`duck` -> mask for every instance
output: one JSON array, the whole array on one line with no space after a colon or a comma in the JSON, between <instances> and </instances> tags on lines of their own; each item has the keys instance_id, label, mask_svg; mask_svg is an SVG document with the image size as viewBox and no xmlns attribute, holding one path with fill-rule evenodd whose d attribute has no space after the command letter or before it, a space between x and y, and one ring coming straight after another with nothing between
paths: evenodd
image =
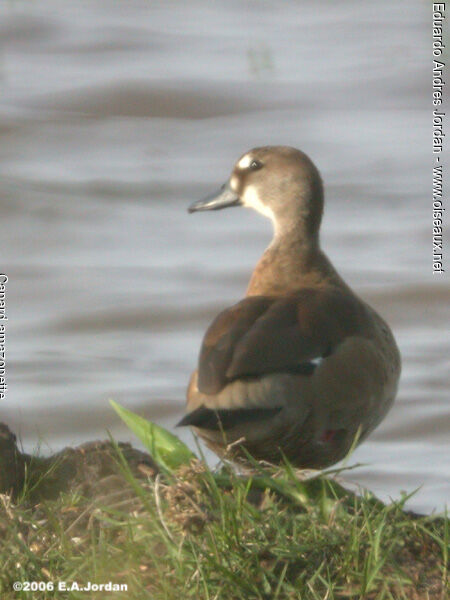
<instances>
[{"instance_id":1,"label":"duck","mask_svg":"<svg viewBox=\"0 0 450 600\"><path fill-rule=\"evenodd\" d=\"M400 354L390 327L341 277L321 248L319 234L324 205L324 193L321 175L311 159L299 149L286 146L265 146L251 149L238 159L228 180L217 192L191 205L188 212L214 211L232 207L248 207L270 219L273 225L273 238L254 269L244 298L220 313L207 329L201 346L197 368L193 371L187 388L186 411L178 426L188 426L221 458L246 462L250 456L257 461L279 464L286 460L299 469L323 469L341 460L377 427L392 407L397 391L401 368Z\"/></svg>"}]
</instances>

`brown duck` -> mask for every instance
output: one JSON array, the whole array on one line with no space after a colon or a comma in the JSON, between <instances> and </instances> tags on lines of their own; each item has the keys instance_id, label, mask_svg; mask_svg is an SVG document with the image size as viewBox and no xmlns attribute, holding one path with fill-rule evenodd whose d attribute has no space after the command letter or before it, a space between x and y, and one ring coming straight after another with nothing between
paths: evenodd
<instances>
[{"instance_id":1,"label":"brown duck","mask_svg":"<svg viewBox=\"0 0 450 600\"><path fill-rule=\"evenodd\" d=\"M189 212L216 210L232 206L250 207L270 218L274 226L274 237L252 274L245 298L216 317L204 337L197 370L192 374L187 393L187 413L178 425L191 425L207 445L221 456L231 444L232 456L242 455L242 445L255 459L278 463L285 457L300 468L323 468L343 459L355 440L361 442L385 417L395 398L400 372L400 355L390 328L376 312L356 295L339 275L320 248L319 233L323 209L323 187L319 171L307 156L295 148L280 146L269 146L250 150L236 163L229 180L218 193L191 205Z\"/></svg>"}]
</instances>

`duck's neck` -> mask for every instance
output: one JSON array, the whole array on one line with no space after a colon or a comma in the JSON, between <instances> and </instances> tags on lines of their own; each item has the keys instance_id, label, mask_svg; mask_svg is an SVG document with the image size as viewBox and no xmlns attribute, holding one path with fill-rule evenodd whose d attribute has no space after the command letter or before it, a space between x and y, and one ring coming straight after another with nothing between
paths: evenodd
<instances>
[{"instance_id":1,"label":"duck's neck","mask_svg":"<svg viewBox=\"0 0 450 600\"><path fill-rule=\"evenodd\" d=\"M347 287L326 256L321 250L318 236L307 236L300 227L293 227L292 229L276 230L273 240L260 259L251 277L246 296L263 295L285 295L307 287L320 287L328 285L335 285L339 287Z\"/></svg>"}]
</instances>

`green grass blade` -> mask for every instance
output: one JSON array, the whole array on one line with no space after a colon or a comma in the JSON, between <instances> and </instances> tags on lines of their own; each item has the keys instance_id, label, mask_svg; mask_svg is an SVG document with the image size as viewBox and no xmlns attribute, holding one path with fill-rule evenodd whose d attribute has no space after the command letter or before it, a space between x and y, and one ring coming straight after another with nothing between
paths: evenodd
<instances>
[{"instance_id":1,"label":"green grass blade","mask_svg":"<svg viewBox=\"0 0 450 600\"><path fill-rule=\"evenodd\" d=\"M111 399L110 404L119 416L133 433L139 438L155 461L164 469L170 472L174 471L180 466L184 464L188 464L195 456L187 446L174 435L163 428L126 409Z\"/></svg>"}]
</instances>

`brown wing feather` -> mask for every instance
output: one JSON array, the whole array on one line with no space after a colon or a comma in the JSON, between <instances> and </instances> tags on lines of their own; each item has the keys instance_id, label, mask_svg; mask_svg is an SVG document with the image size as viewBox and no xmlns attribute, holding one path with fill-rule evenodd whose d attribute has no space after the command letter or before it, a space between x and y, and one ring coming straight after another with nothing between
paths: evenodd
<instances>
[{"instance_id":1,"label":"brown wing feather","mask_svg":"<svg viewBox=\"0 0 450 600\"><path fill-rule=\"evenodd\" d=\"M325 291L321 290L305 289L294 296L283 298L259 296L249 297L220 314L207 331L200 354L198 385L200 391L207 394L217 393L231 380L245 376L256 376L276 371L290 370L317 357L329 354L349 335L353 335L359 331L363 306L356 298L334 289Z\"/></svg>"},{"instance_id":2,"label":"brown wing feather","mask_svg":"<svg viewBox=\"0 0 450 600\"><path fill-rule=\"evenodd\" d=\"M273 300L267 297L250 297L240 302L219 314L208 329L205 335L200 353L199 362L198 384L199 390L209 394L217 393L228 381L226 373L233 356L234 351L241 337L247 333L259 316L265 312Z\"/></svg>"}]
</instances>

